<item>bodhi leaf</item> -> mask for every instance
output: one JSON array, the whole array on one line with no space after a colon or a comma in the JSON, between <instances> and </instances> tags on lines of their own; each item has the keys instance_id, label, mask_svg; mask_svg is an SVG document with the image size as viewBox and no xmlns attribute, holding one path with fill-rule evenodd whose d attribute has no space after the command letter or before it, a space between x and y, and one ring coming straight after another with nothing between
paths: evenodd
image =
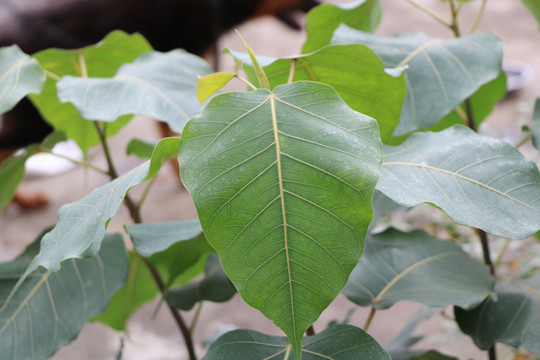
<instances>
[{"instance_id":1,"label":"bodhi leaf","mask_svg":"<svg viewBox=\"0 0 540 360\"><path fill-rule=\"evenodd\" d=\"M457 308L455 310L456 319L462 331L471 336L475 343L480 349L487 350L496 342L504 343L514 347L521 347L526 350L540 355L540 292L540 275L530 279L513 284L498 284L496 288L498 301L487 300L477 308L467 311Z\"/></svg>"},{"instance_id":2,"label":"bodhi leaf","mask_svg":"<svg viewBox=\"0 0 540 360\"><path fill-rule=\"evenodd\" d=\"M38 60L41 66L53 76L61 77L65 75L82 76L81 62L83 62L88 75L94 77L112 77L122 64L133 61L141 54L151 50L150 44L139 34L129 35L120 31L114 31L97 44L83 48L81 52L74 50L48 49L37 53L32 56ZM61 103L57 96L56 80L48 76L43 90L40 95L30 95L31 99L47 122L57 130L64 131L69 138L77 142L82 151L86 153L89 149L99 143L99 137L95 128L90 122L82 118L73 105ZM125 117L113 123L107 125L106 134L111 137L128 122L131 117Z\"/></svg>"},{"instance_id":3,"label":"bodhi leaf","mask_svg":"<svg viewBox=\"0 0 540 360\"><path fill-rule=\"evenodd\" d=\"M540 229L540 174L534 162L526 160L519 151L504 141L482 136L463 126L454 126L438 133L429 132L413 134L401 146L384 148L383 175L376 188L398 203L409 207L424 202L431 203L442 209L455 221L461 224L481 229L491 234L516 239L528 237Z\"/></svg>"},{"instance_id":4,"label":"bodhi leaf","mask_svg":"<svg viewBox=\"0 0 540 360\"><path fill-rule=\"evenodd\" d=\"M48 359L61 347L74 340L86 322L104 310L115 291L125 283L129 268L126 252L121 234L107 235L100 251L94 258L81 260L72 259L64 262L61 270L55 272L41 268L36 270L26 278L15 295L0 316L0 350L2 358L15 360L40 359ZM24 254L13 262L0 265L0 302L4 304L12 288L26 268L37 250L38 246L32 246Z\"/></svg>"},{"instance_id":5,"label":"bodhi leaf","mask_svg":"<svg viewBox=\"0 0 540 360\"><path fill-rule=\"evenodd\" d=\"M0 48L0 114L4 113L12 109L22 98L31 93L38 93L42 90L45 80L45 75L43 71L36 60L23 53L18 46L14 45L9 47Z\"/></svg>"},{"instance_id":6,"label":"bodhi leaf","mask_svg":"<svg viewBox=\"0 0 540 360\"><path fill-rule=\"evenodd\" d=\"M201 301L225 302L231 299L237 293L235 288L223 270L218 255L212 254L207 260L205 267L205 273L204 278L179 288L173 288L166 294L167 302L185 311L191 310L195 304Z\"/></svg>"},{"instance_id":7,"label":"bodhi leaf","mask_svg":"<svg viewBox=\"0 0 540 360\"><path fill-rule=\"evenodd\" d=\"M433 307L443 307L449 305L456 305L467 308L477 305L493 292L494 280L486 266L471 258L454 243L437 239L421 231L406 233L391 229L379 234L370 236L367 242L365 251L359 263L353 271L343 292L350 300L361 306L372 306L378 309L385 309L400 301L406 300L418 302Z\"/></svg>"},{"instance_id":8,"label":"bodhi leaf","mask_svg":"<svg viewBox=\"0 0 540 360\"><path fill-rule=\"evenodd\" d=\"M381 20L382 8L379 0L362 0L340 5L326 3L318 6L309 12L306 18L306 30L307 40L303 46L302 53L308 53L317 50L329 44L330 44L333 33L338 27L342 23L359 30L371 32L375 30Z\"/></svg>"},{"instance_id":9,"label":"bodhi leaf","mask_svg":"<svg viewBox=\"0 0 540 360\"><path fill-rule=\"evenodd\" d=\"M122 115L135 114L147 115L166 122L175 132L181 132L188 119L199 112L201 108L197 98L198 75L206 75L212 71L204 60L183 50L178 49L167 53L153 52L141 55L135 62L122 66L113 78L85 78L69 76L65 76L57 84L59 99L63 102L72 102L84 118L92 120L114 121Z\"/></svg>"},{"instance_id":10,"label":"bodhi leaf","mask_svg":"<svg viewBox=\"0 0 540 360\"><path fill-rule=\"evenodd\" d=\"M307 80L323 82L333 87L351 108L374 118L378 121L382 140L385 142L390 140L393 132L399 122L400 114L406 94L406 84L403 76L393 77L386 72L378 56L366 46L358 44L352 45L334 45L325 47L313 53L292 58L277 59L265 58L261 59L272 89L279 85L285 84L289 82L291 67L294 63L294 81ZM234 56L242 58L245 64L244 68L250 80L256 83L256 78L250 61L243 54L233 53Z\"/></svg>"},{"instance_id":11,"label":"bodhi leaf","mask_svg":"<svg viewBox=\"0 0 540 360\"><path fill-rule=\"evenodd\" d=\"M389 356L379 344L368 334L362 330L350 325L334 325L317 334L305 338L302 359L307 360L318 360L322 359L335 360L390 360ZM290 353L291 348L286 337L271 336L251 330L236 330L227 333L218 338L210 347L202 360L263 360L267 359L286 360L299 359Z\"/></svg>"},{"instance_id":12,"label":"bodhi leaf","mask_svg":"<svg viewBox=\"0 0 540 360\"><path fill-rule=\"evenodd\" d=\"M40 252L32 261L17 283L12 291L11 296L15 295L26 277L40 266L50 270L56 271L60 269L61 263L65 260L73 258L84 258L94 256L98 251L101 245L109 219L116 214L121 206L127 192L131 187L140 183L152 176L156 173L161 162L161 156L170 154L163 150L161 144L164 148L169 148L171 137L158 142L151 160L145 162L109 183L92 191L89 195L73 203L63 205L58 212L58 218L56 226L42 238Z\"/></svg>"},{"instance_id":13,"label":"bodhi leaf","mask_svg":"<svg viewBox=\"0 0 540 360\"><path fill-rule=\"evenodd\" d=\"M419 129L426 128L435 124L473 94L483 85L495 79L501 72L503 42L492 33L471 35L449 40L433 39L422 33L401 34L395 37L384 37L358 31L343 25L336 30L332 39L333 44L344 44L359 43L367 45L380 56L386 68L400 68L408 65L405 76L407 84L407 95L401 115L401 121L394 134L401 135Z\"/></svg>"},{"instance_id":14,"label":"bodhi leaf","mask_svg":"<svg viewBox=\"0 0 540 360\"><path fill-rule=\"evenodd\" d=\"M371 198L380 170L380 141L376 122L346 106L330 86L311 82L297 82L275 88L273 92L261 89L247 93L229 93L214 97L204 111L189 122L182 136L179 156L182 180L193 198L207 240L218 252L224 269L246 302L259 310L285 332L293 345L294 352L300 358L302 335L337 295L346 282L361 253L367 228L372 217Z\"/></svg>"},{"instance_id":15,"label":"bodhi leaf","mask_svg":"<svg viewBox=\"0 0 540 360\"><path fill-rule=\"evenodd\" d=\"M23 154L16 156L9 157L0 164L0 214L4 207L10 202L14 195L17 187L23 180L25 172L25 163L30 157L39 152L39 146L34 144L27 147L27 148ZM52 149L55 144L66 139L63 133L55 132L51 134L43 141L42 146L48 149Z\"/></svg>"},{"instance_id":16,"label":"bodhi leaf","mask_svg":"<svg viewBox=\"0 0 540 360\"><path fill-rule=\"evenodd\" d=\"M170 286L175 280L180 275L195 265L201 258L214 251L207 241L202 233L202 229L198 220L190 221L152 223L127 225L126 230L130 236L138 253L147 258L149 262L168 274L166 278L166 285Z\"/></svg>"}]
</instances>

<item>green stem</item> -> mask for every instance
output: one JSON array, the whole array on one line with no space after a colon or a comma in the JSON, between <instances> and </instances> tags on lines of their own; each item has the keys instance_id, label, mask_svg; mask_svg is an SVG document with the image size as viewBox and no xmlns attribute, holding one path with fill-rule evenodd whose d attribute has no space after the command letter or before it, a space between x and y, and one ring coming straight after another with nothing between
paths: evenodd
<instances>
[{"instance_id":1,"label":"green stem","mask_svg":"<svg viewBox=\"0 0 540 360\"><path fill-rule=\"evenodd\" d=\"M451 19L452 19L451 23L449 27L452 31L454 34L456 38L461 36L461 35L458 24L458 14L459 12L455 5L454 0L450 0L447 2L449 2L451 13Z\"/></svg>"},{"instance_id":2,"label":"green stem","mask_svg":"<svg viewBox=\"0 0 540 360\"><path fill-rule=\"evenodd\" d=\"M414 0L406 0L407 2L421 10L427 14L446 27L450 28L451 24L449 23L439 15L430 9Z\"/></svg>"},{"instance_id":3,"label":"green stem","mask_svg":"<svg viewBox=\"0 0 540 360\"><path fill-rule=\"evenodd\" d=\"M243 82L249 87L253 90L257 90L257 87L250 82L246 79L238 75L235 75L236 78Z\"/></svg>"},{"instance_id":4,"label":"green stem","mask_svg":"<svg viewBox=\"0 0 540 360\"><path fill-rule=\"evenodd\" d=\"M501 263L503 255L504 255L509 245L511 240L509 239L505 239L505 241L494 263L495 268L496 267Z\"/></svg>"},{"instance_id":5,"label":"green stem","mask_svg":"<svg viewBox=\"0 0 540 360\"><path fill-rule=\"evenodd\" d=\"M39 146L38 149L39 152L50 154L54 156L68 161L74 164L82 166L86 168L90 168L94 170L103 174L108 175L108 171L105 170L98 167L91 163L90 162L77 160L64 155L52 152L52 150L42 146Z\"/></svg>"},{"instance_id":6,"label":"green stem","mask_svg":"<svg viewBox=\"0 0 540 360\"><path fill-rule=\"evenodd\" d=\"M296 63L297 59L295 58L293 58L291 62L291 66L287 83L289 84L293 82L295 73Z\"/></svg>"},{"instance_id":7,"label":"green stem","mask_svg":"<svg viewBox=\"0 0 540 360\"><path fill-rule=\"evenodd\" d=\"M479 11L477 13L470 30L469 33L471 33L471 34L475 32L481 19L484 12L487 1L488 0L482 0Z\"/></svg>"},{"instance_id":8,"label":"green stem","mask_svg":"<svg viewBox=\"0 0 540 360\"><path fill-rule=\"evenodd\" d=\"M363 330L367 332L373 319L376 312L376 309L372 306L370 310L370 312L363 328Z\"/></svg>"},{"instance_id":9,"label":"green stem","mask_svg":"<svg viewBox=\"0 0 540 360\"><path fill-rule=\"evenodd\" d=\"M155 182L157 178L155 175L153 178L149 180L148 184L145 189L139 200L138 205L138 209L140 212L140 209L142 206L148 195L150 190L155 183Z\"/></svg>"},{"instance_id":10,"label":"green stem","mask_svg":"<svg viewBox=\"0 0 540 360\"><path fill-rule=\"evenodd\" d=\"M43 71L47 77L48 77L55 81L58 81L62 78L56 74L53 73L45 69L43 69Z\"/></svg>"},{"instance_id":11,"label":"green stem","mask_svg":"<svg viewBox=\"0 0 540 360\"><path fill-rule=\"evenodd\" d=\"M522 146L530 140L532 139L532 133L529 132L529 133L522 138L522 139L513 147L518 148Z\"/></svg>"},{"instance_id":12,"label":"green stem","mask_svg":"<svg viewBox=\"0 0 540 360\"><path fill-rule=\"evenodd\" d=\"M191 334L193 334L194 330L199 319L202 307L204 302L202 301L200 301L197 306L195 313L189 328Z\"/></svg>"}]
</instances>

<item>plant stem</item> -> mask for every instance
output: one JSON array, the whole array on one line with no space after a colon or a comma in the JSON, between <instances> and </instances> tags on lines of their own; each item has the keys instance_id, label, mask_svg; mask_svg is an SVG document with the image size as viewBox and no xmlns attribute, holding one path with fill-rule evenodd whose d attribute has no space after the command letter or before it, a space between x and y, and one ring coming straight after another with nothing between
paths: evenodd
<instances>
[{"instance_id":1,"label":"plant stem","mask_svg":"<svg viewBox=\"0 0 540 360\"><path fill-rule=\"evenodd\" d=\"M494 277L495 275L495 270L494 265L491 259L489 245L488 237L486 232L480 229L475 229L475 230L477 234L480 238L483 252L484 263L489 266L490 270L490 272Z\"/></svg>"},{"instance_id":2,"label":"plant stem","mask_svg":"<svg viewBox=\"0 0 540 360\"><path fill-rule=\"evenodd\" d=\"M145 264L149 270L169 309L183 336L189 355L189 360L197 360L195 353L191 334L185 322L178 311L170 304L165 300L166 287L161 276L155 267L146 260L148 259L142 258ZM98 133L105 155L109 169L108 173L110 178L113 180L119 177L113 162L109 146L105 134L105 129L101 127L99 123L96 120L94 123ZM130 198L129 194L126 194L125 199L125 203L128 208L130 215L135 223L142 223L139 206Z\"/></svg>"},{"instance_id":3,"label":"plant stem","mask_svg":"<svg viewBox=\"0 0 540 360\"><path fill-rule=\"evenodd\" d=\"M487 2L487 0L482 0L478 13L477 13L470 30L469 33L471 33L471 34L475 32L477 27L484 12L485 7Z\"/></svg>"},{"instance_id":4,"label":"plant stem","mask_svg":"<svg viewBox=\"0 0 540 360\"><path fill-rule=\"evenodd\" d=\"M204 301L199 301L193 318L189 328L191 334L193 334L195 327L200 316L201 311Z\"/></svg>"},{"instance_id":5,"label":"plant stem","mask_svg":"<svg viewBox=\"0 0 540 360\"><path fill-rule=\"evenodd\" d=\"M451 24L449 23L439 15L430 9L414 0L406 0L407 2L421 10L430 16L443 25L449 28L451 27Z\"/></svg>"},{"instance_id":6,"label":"plant stem","mask_svg":"<svg viewBox=\"0 0 540 360\"><path fill-rule=\"evenodd\" d=\"M63 155L52 152L52 150L42 146L39 146L38 149L39 152L50 154L54 156L68 161L73 163L74 164L93 169L94 170L103 174L108 175L108 171L100 168L91 163L86 161L82 161L68 157L68 156Z\"/></svg>"},{"instance_id":7,"label":"plant stem","mask_svg":"<svg viewBox=\"0 0 540 360\"><path fill-rule=\"evenodd\" d=\"M511 240L509 239L505 239L505 241L494 263L495 268L496 267L501 263L502 259L502 258L508 247Z\"/></svg>"},{"instance_id":8,"label":"plant stem","mask_svg":"<svg viewBox=\"0 0 540 360\"><path fill-rule=\"evenodd\" d=\"M48 77L55 81L58 81L62 78L56 74L53 73L45 69L43 69L43 71L47 77Z\"/></svg>"},{"instance_id":9,"label":"plant stem","mask_svg":"<svg viewBox=\"0 0 540 360\"><path fill-rule=\"evenodd\" d=\"M243 82L249 87L253 90L257 90L257 87L251 83L246 79L238 75L235 75L236 78Z\"/></svg>"},{"instance_id":10,"label":"plant stem","mask_svg":"<svg viewBox=\"0 0 540 360\"><path fill-rule=\"evenodd\" d=\"M529 141L531 138L532 140L532 133L529 132L529 133L522 138L514 147L517 148L521 147L523 145Z\"/></svg>"},{"instance_id":11,"label":"plant stem","mask_svg":"<svg viewBox=\"0 0 540 360\"><path fill-rule=\"evenodd\" d=\"M297 59L295 58L293 58L291 62L291 66L287 83L288 84L292 83L294 79L296 64Z\"/></svg>"},{"instance_id":12,"label":"plant stem","mask_svg":"<svg viewBox=\"0 0 540 360\"><path fill-rule=\"evenodd\" d=\"M376 310L372 305L370 312L363 328L363 330L367 332L375 314Z\"/></svg>"},{"instance_id":13,"label":"plant stem","mask_svg":"<svg viewBox=\"0 0 540 360\"><path fill-rule=\"evenodd\" d=\"M448 0L449 3L451 11L451 19L452 19L451 23L449 27L453 32L456 38L461 36L461 35L458 24L458 20L457 18L459 13L455 6L454 0Z\"/></svg>"}]
</instances>

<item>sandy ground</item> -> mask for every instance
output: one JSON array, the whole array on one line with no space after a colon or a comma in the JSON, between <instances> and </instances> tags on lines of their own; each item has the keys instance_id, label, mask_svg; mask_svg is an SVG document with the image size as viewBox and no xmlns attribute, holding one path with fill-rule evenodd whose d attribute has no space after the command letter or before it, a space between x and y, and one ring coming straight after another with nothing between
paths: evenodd
<instances>
[{"instance_id":1,"label":"sandy ground","mask_svg":"<svg viewBox=\"0 0 540 360\"><path fill-rule=\"evenodd\" d=\"M125 339L124 360L154 360L185 359L184 347L177 329L166 311L161 311L154 320L152 316L156 303L151 303L141 309L130 321L128 335L116 332L100 324L88 324L77 340L57 353L54 360L81 359L115 359L122 339ZM107 178L91 173L87 174L81 169L75 169L61 175L47 178L28 178L21 187L28 192L46 192L52 201L48 207L37 211L23 212L13 206L8 207L0 219L0 261L10 260L38 235L43 228L55 222L57 209L63 204L77 200L90 189L107 182ZM493 31L505 41L505 58L522 60L540 75L540 35L536 22L518 1L494 0L488 2L488 8L479 31ZM280 331L260 314L246 305L237 296L225 305L205 304L199 324L194 333L198 355L205 353L200 341L213 336L215 332L235 327L255 329L266 333L280 335ZM180 190L170 167L159 174L142 216L146 222L191 219L197 216L188 194ZM535 98L540 95L540 82L534 81L501 103L495 112L481 128L481 132L504 139L514 144L522 137L520 129ZM257 54L271 56L286 56L298 53L304 38L302 33L290 31L273 19L262 19L240 27L241 32ZM451 33L411 6L404 0L383 0L384 16L378 34L390 35L399 32L423 29L428 35L449 38ZM421 344L421 348L434 348L462 359L482 359L486 356L477 350L466 337L458 337L454 325L437 316L420 326L418 332L428 336ZM369 332L384 345L398 332L419 305L403 302L386 311L378 312ZM112 141L113 152L117 155L120 173L140 163L137 159L123 155L126 144L134 137L158 138L158 132L152 120L144 117L138 117ZM330 320L343 317L354 305L340 295L315 325L316 330L322 330ZM122 225L131 221L123 208L109 226L110 231L122 231ZM228 34L221 42L220 46L242 51L242 46L235 34ZM422 2L442 14L447 14L447 4L436 0L426 0ZM368 309L358 309L352 317L352 324L362 326L367 316ZM540 155L528 145L521 148L527 157L539 163ZM104 160L98 152L91 152L91 160L104 165ZM221 65L226 69L232 62L224 57ZM463 24L469 24L472 17L464 17ZM468 7L478 9L477 1ZM134 192L140 194L141 189L135 188ZM193 314L189 313L185 316L190 319ZM66 184L82 184L73 186Z\"/></svg>"}]
</instances>

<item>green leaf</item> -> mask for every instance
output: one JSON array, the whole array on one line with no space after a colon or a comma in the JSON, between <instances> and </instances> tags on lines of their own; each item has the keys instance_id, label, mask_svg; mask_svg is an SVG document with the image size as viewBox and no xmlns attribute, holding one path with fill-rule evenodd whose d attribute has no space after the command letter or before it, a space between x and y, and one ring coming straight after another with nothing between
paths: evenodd
<instances>
[{"instance_id":1,"label":"green leaf","mask_svg":"<svg viewBox=\"0 0 540 360\"><path fill-rule=\"evenodd\" d=\"M206 262L205 269L205 274L203 278L180 288L173 288L168 292L166 297L168 302L182 310L187 311L192 309L194 305L201 301L225 302L231 299L237 293L235 288L223 270L217 254L211 254Z\"/></svg>"},{"instance_id":2,"label":"green leaf","mask_svg":"<svg viewBox=\"0 0 540 360\"><path fill-rule=\"evenodd\" d=\"M28 359L48 359L60 348L73 340L87 321L104 310L115 291L125 283L129 268L126 252L121 234L106 236L101 250L94 258L82 260L70 260L63 263L62 269L56 272L40 268L27 277L5 310L0 315L0 350L3 358L27 360ZM26 254L12 262L0 265L0 302L4 303L14 284L18 280L34 254ZM32 247L29 252L34 252L38 247Z\"/></svg>"},{"instance_id":3,"label":"green leaf","mask_svg":"<svg viewBox=\"0 0 540 360\"><path fill-rule=\"evenodd\" d=\"M212 71L204 60L196 55L190 54L183 50L178 49L167 53L153 52L144 54L131 64L123 65L113 78L85 78L69 76L64 76L57 84L59 100L63 102L72 102L83 117L90 120L99 120L111 122L123 115L144 114L165 122L176 132L181 132L185 124L190 117L200 112L201 108L196 95L198 79L198 75L206 75Z\"/></svg>"},{"instance_id":4,"label":"green leaf","mask_svg":"<svg viewBox=\"0 0 540 360\"><path fill-rule=\"evenodd\" d=\"M4 208L12 199L18 186L23 180L25 172L25 164L26 160L39 151L37 143L32 145L28 146L24 153L17 156L13 156L8 158L0 164L0 214ZM65 135L62 133L54 132L43 140L42 146L47 148L52 149L56 143L65 140Z\"/></svg>"},{"instance_id":5,"label":"green leaf","mask_svg":"<svg viewBox=\"0 0 540 360\"><path fill-rule=\"evenodd\" d=\"M402 206L395 202L379 191L375 191L373 196L372 205L374 213L372 221L370 225L370 229L373 229L380 218L385 215L392 212L405 211L409 209L403 206Z\"/></svg>"},{"instance_id":6,"label":"green leaf","mask_svg":"<svg viewBox=\"0 0 540 360\"><path fill-rule=\"evenodd\" d=\"M156 297L159 292L159 290L152 275L139 256L132 254L128 254L130 265L129 275L126 284L114 294L106 310L91 321L97 321L107 325L116 330L125 332L128 319L144 304Z\"/></svg>"},{"instance_id":7,"label":"green leaf","mask_svg":"<svg viewBox=\"0 0 540 360\"><path fill-rule=\"evenodd\" d=\"M325 47L311 54L304 55L291 58L276 59L266 58L261 59L272 89L279 85L288 83L292 64L294 61L294 81L307 80L323 82L333 87L348 105L355 110L372 117L378 121L382 139L385 143L392 138L392 134L399 122L401 111L406 94L406 86L403 74L396 77L389 75L385 70L378 56L365 45L353 44L355 45L334 45ZM233 53L234 57L241 58L244 62L244 68L251 82L256 80L250 61L243 54Z\"/></svg>"},{"instance_id":8,"label":"green leaf","mask_svg":"<svg viewBox=\"0 0 540 360\"><path fill-rule=\"evenodd\" d=\"M299 356L303 334L340 291L360 256L366 231L372 217L371 200L374 186L380 173L380 142L376 121L348 108L329 85L309 82L296 82L278 87L272 92L262 89L246 93L229 93L214 97L204 111L189 122L182 135L179 159L183 182L193 198L206 238L219 254L224 269L246 302L259 310L284 331L292 342L294 352Z\"/></svg>"},{"instance_id":9,"label":"green leaf","mask_svg":"<svg viewBox=\"0 0 540 360\"><path fill-rule=\"evenodd\" d=\"M160 169L164 161L168 161L176 158L179 152L180 140L179 138L171 137L169 138L164 138L159 141L153 150L147 177L146 180L147 180L155 176Z\"/></svg>"},{"instance_id":10,"label":"green leaf","mask_svg":"<svg viewBox=\"0 0 540 360\"><path fill-rule=\"evenodd\" d=\"M535 104L532 120L533 122L529 127L529 129L531 133L533 146L537 149L540 150L540 98L537 98Z\"/></svg>"},{"instance_id":11,"label":"green leaf","mask_svg":"<svg viewBox=\"0 0 540 360\"><path fill-rule=\"evenodd\" d=\"M458 360L458 358L444 355L436 351L432 350L423 354L414 356L408 359L411 360Z\"/></svg>"},{"instance_id":12,"label":"green leaf","mask_svg":"<svg viewBox=\"0 0 540 360\"><path fill-rule=\"evenodd\" d=\"M382 8L379 0L360 0L341 5L337 5L326 3L318 6L309 12L306 18L306 33L307 39L301 52L306 53L312 52L330 44L333 33L338 27L342 23L359 30L371 32L375 30L380 22L382 14Z\"/></svg>"},{"instance_id":13,"label":"green leaf","mask_svg":"<svg viewBox=\"0 0 540 360\"><path fill-rule=\"evenodd\" d=\"M126 225L126 230L129 234L137 251L143 256L148 257L149 262L167 274L165 281L168 287L176 280L176 278L191 268L202 258L214 251L208 243L202 233L202 229L198 220L192 221L168 222Z\"/></svg>"},{"instance_id":14,"label":"green leaf","mask_svg":"<svg viewBox=\"0 0 540 360\"><path fill-rule=\"evenodd\" d=\"M134 155L141 159L147 159L151 158L156 143L142 140L138 139L134 139L129 142L126 151L127 155Z\"/></svg>"},{"instance_id":15,"label":"green leaf","mask_svg":"<svg viewBox=\"0 0 540 360\"><path fill-rule=\"evenodd\" d=\"M343 25L335 31L332 43L341 44L361 43L370 46L382 59L385 67L390 68L408 66L405 77L408 90L401 117L401 121L395 132L396 136L437 124L440 120L473 94L483 85L495 79L501 73L502 52L503 42L492 33L471 35L449 40L433 39L422 33L401 34L395 37L384 37L355 30Z\"/></svg>"},{"instance_id":16,"label":"green leaf","mask_svg":"<svg viewBox=\"0 0 540 360\"><path fill-rule=\"evenodd\" d=\"M421 231L406 233L391 229L379 234L369 236L364 254L357 266L353 271L343 292L350 300L361 306L372 306L378 309L385 309L402 300L414 301L433 307L443 307L449 305L456 305L467 308L477 305L493 292L494 280L486 266L471 258L457 245L449 241L441 241Z\"/></svg>"},{"instance_id":17,"label":"green leaf","mask_svg":"<svg viewBox=\"0 0 540 360\"><path fill-rule=\"evenodd\" d=\"M498 284L496 288L498 301L487 300L475 309L467 311L457 308L455 310L456 319L462 331L471 336L475 343L480 349L487 350L496 342L504 343L514 347L521 347L540 356L540 275L530 279L513 284Z\"/></svg>"},{"instance_id":18,"label":"green leaf","mask_svg":"<svg viewBox=\"0 0 540 360\"><path fill-rule=\"evenodd\" d=\"M202 104L226 85L235 77L235 74L224 72L217 72L205 76L199 79L197 90L197 97L200 103Z\"/></svg>"},{"instance_id":19,"label":"green leaf","mask_svg":"<svg viewBox=\"0 0 540 360\"><path fill-rule=\"evenodd\" d=\"M336 325L326 329L320 333L303 339L305 344L302 356L303 360L318 360L322 359L343 360L390 360L389 356L379 344L368 334L362 330L350 325ZM292 360L299 359L290 353L290 345L285 337L270 336L251 330L236 330L227 333L218 338L210 347L202 360L254 360L275 359Z\"/></svg>"},{"instance_id":20,"label":"green leaf","mask_svg":"<svg viewBox=\"0 0 540 360\"><path fill-rule=\"evenodd\" d=\"M22 98L31 93L40 93L45 83L45 75L43 71L36 60L23 53L18 46L14 45L9 47L0 48L0 114L4 113L12 109Z\"/></svg>"},{"instance_id":21,"label":"green leaf","mask_svg":"<svg viewBox=\"0 0 540 360\"><path fill-rule=\"evenodd\" d=\"M242 41L249 55L256 77L259 88L270 89L270 86L265 72L262 68L257 58L247 43L238 30L235 30Z\"/></svg>"},{"instance_id":22,"label":"green leaf","mask_svg":"<svg viewBox=\"0 0 540 360\"><path fill-rule=\"evenodd\" d=\"M522 0L523 4L527 7L536 19L539 24L539 30L540 28L540 1L538 0Z\"/></svg>"},{"instance_id":23,"label":"green leaf","mask_svg":"<svg viewBox=\"0 0 540 360\"><path fill-rule=\"evenodd\" d=\"M93 124L82 118L79 113L73 105L61 103L57 96L56 81L48 77L43 90L40 95L30 95L31 99L47 122L57 130L64 131L69 139L74 139L85 154L92 147L100 143L99 137ZM139 34L129 35L119 31L111 32L101 43L83 48L82 55L89 76L96 77L112 77L122 64L133 61L140 55L151 50L150 44ZM49 49L37 53L32 56L38 60L42 68L59 77L66 75L81 76L79 50L71 50ZM106 133L109 137L113 135L129 122L130 117L125 117L107 126Z\"/></svg>"},{"instance_id":24,"label":"green leaf","mask_svg":"<svg viewBox=\"0 0 540 360\"><path fill-rule=\"evenodd\" d=\"M411 135L400 147L384 147L385 157L383 165L383 175L376 188L398 203L409 207L424 202L431 203L442 209L455 221L461 224L481 229L491 234L516 239L528 237L540 229L540 174L534 162L526 160L519 151L504 141L482 136L463 126L454 126L438 133L420 133Z\"/></svg>"}]
</instances>

